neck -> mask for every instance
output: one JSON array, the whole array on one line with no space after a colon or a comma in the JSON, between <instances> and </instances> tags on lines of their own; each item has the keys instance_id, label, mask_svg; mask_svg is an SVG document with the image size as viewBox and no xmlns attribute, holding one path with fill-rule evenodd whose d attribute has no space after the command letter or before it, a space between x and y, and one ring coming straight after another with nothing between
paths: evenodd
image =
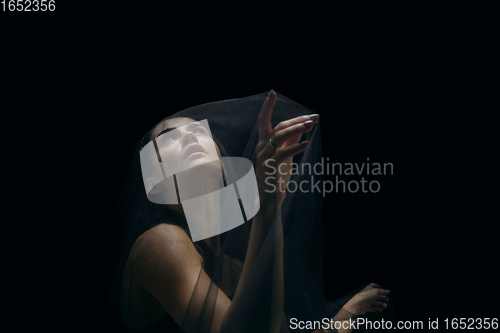
<instances>
[{"instance_id":1,"label":"neck","mask_svg":"<svg viewBox=\"0 0 500 333\"><path fill-rule=\"evenodd\" d=\"M212 229L219 224L220 210L220 200L219 195L205 195L210 193L215 194L216 191L220 189L220 179L216 177L210 177L210 179L199 179L195 173L189 175L177 176L177 191L180 204L176 205L169 205L169 208L176 212L187 220L182 202L191 199L204 195L204 197L196 202L196 209L191 208L188 215L191 232L195 229L202 234L206 231ZM220 239L219 234L202 240L210 246L218 254L220 254Z\"/></svg>"},{"instance_id":2,"label":"neck","mask_svg":"<svg viewBox=\"0 0 500 333\"><path fill-rule=\"evenodd\" d=\"M220 255L220 235L216 235L211 237L210 237L203 240L206 244L210 246L217 254L218 255ZM183 217L186 218L184 211L184 210L181 204L177 204L179 205L169 205L169 208Z\"/></svg>"}]
</instances>

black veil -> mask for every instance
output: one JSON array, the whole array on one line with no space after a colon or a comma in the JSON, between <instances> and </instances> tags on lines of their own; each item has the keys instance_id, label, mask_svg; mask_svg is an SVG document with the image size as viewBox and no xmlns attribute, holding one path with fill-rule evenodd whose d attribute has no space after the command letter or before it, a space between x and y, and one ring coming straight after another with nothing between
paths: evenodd
<instances>
[{"instance_id":1,"label":"black veil","mask_svg":"<svg viewBox=\"0 0 500 333\"><path fill-rule=\"evenodd\" d=\"M324 322L325 317L340 320L359 317L342 309L343 305L366 285L361 285L343 298L331 302L324 299L323 286L323 224L321 187L313 187L322 181L321 175L314 172L314 165L322 162L320 126L319 121L311 131L304 134L301 140L309 141L307 149L293 158L298 171L293 175L284 201L280 210L274 212L274 221L248 278L222 332L323 332L319 327L299 329L291 323L308 322ZM152 131L163 122L158 122L135 146L132 163L127 176L110 230L106 260L108 294L105 315L110 331L132 331L128 326L126 312L122 313L120 299L124 269L131 249L137 238L148 230L162 223L176 224L191 235L185 219L164 205L152 203L147 197L141 171L140 151L151 139ZM211 246L202 241L195 242L195 247L203 258L203 268L212 281L210 285L197 284L193 292L193 297L202 295L203 305L190 303L180 327L167 314L152 327L140 329L136 331L189 332L209 332L218 288L232 299L245 259L252 223L251 217L243 224L220 235L220 252L216 253ZM206 119L222 157L241 157L252 161L255 169L255 153L258 140L258 121L262 105L268 92L247 97L208 103L183 110L167 118L187 117L199 121ZM314 112L278 93L271 120L273 128L282 121ZM375 321L380 314L368 312L361 316ZM339 249L338 254L339 265L349 259ZM335 283L335 273L324 283ZM226 187L232 181L226 179Z\"/></svg>"}]
</instances>

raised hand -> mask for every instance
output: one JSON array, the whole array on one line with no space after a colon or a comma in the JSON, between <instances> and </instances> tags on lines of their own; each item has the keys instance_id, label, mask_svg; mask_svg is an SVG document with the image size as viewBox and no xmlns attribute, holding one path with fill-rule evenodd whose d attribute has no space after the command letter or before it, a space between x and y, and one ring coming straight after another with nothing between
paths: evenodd
<instances>
[{"instance_id":1,"label":"raised hand","mask_svg":"<svg viewBox=\"0 0 500 333\"><path fill-rule=\"evenodd\" d=\"M319 118L318 114L297 117L280 123L273 129L271 123L271 117L277 97L276 93L271 90L263 104L259 119L259 141L256 149L257 159L257 179L261 204L265 205L269 202L275 202L278 209L281 205L286 195L286 188L290 180L293 156L305 150L309 141L299 142L302 134L311 130L314 124L318 122Z\"/></svg>"}]
</instances>

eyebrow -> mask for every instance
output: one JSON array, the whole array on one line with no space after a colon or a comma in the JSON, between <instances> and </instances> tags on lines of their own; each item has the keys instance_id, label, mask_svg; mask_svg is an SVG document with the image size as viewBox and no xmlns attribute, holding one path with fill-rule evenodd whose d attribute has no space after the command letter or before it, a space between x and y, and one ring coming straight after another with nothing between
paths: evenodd
<instances>
[{"instance_id":1,"label":"eyebrow","mask_svg":"<svg viewBox=\"0 0 500 333\"><path fill-rule=\"evenodd\" d=\"M178 127L171 127L167 128L163 130L155 136L158 137L161 135L173 130L177 128Z\"/></svg>"},{"instance_id":2,"label":"eyebrow","mask_svg":"<svg viewBox=\"0 0 500 333\"><path fill-rule=\"evenodd\" d=\"M177 129L179 127L168 127L160 132L156 137L160 137L159 136L173 130ZM182 127L186 126L190 129L196 127L204 127L201 123L195 122L197 123L191 123L187 125L181 126Z\"/></svg>"}]
</instances>

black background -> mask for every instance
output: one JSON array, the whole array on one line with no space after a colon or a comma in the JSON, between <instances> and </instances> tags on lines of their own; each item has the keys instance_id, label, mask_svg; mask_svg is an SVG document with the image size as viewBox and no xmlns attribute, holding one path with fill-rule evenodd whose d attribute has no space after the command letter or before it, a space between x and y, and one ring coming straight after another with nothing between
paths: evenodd
<instances>
[{"instance_id":1,"label":"black background","mask_svg":"<svg viewBox=\"0 0 500 333\"><path fill-rule=\"evenodd\" d=\"M91 328L98 324L96 311L102 302L100 251L131 160L135 144L157 121L187 107L219 100L245 97L272 89L320 114L324 156L335 162L374 162L394 164L394 174L375 178L381 183L380 193L329 193L324 200L324 238L337 252L324 254L325 299L336 299L365 282L376 282L391 290L396 320L423 320L426 326L428 319L498 317L497 257L494 248L498 216L489 213L496 203L489 184L495 179L487 170L496 152L491 146L495 132L488 129L491 122L479 112L492 110L483 100L492 88L477 89L489 67L471 58L471 50L480 57L490 55L489 46L470 35L467 21L445 24L441 15L403 25L407 15L392 22L337 21L338 14L320 18L320 9L299 15L263 9L241 30L234 31L234 19L224 25L221 20L202 21L203 15L189 15L180 23L171 22L175 9L162 8L165 18L148 10L122 6L115 10L78 12L60 5L57 12L43 15L2 12L3 43L2 64L4 71L3 109L21 118L14 123L11 140L25 139L25 133L36 136L39 146L32 151L48 168L40 183L45 191L32 226L34 252L48 250L27 265L24 258L14 262L35 273L28 274L29 297L17 296L22 305L40 291L44 293L37 303L46 304L58 289L64 297L43 317L54 327ZM253 24L263 29L262 20L270 25L263 30L252 30ZM275 17L286 18L287 24L278 23Z\"/></svg>"}]
</instances>

